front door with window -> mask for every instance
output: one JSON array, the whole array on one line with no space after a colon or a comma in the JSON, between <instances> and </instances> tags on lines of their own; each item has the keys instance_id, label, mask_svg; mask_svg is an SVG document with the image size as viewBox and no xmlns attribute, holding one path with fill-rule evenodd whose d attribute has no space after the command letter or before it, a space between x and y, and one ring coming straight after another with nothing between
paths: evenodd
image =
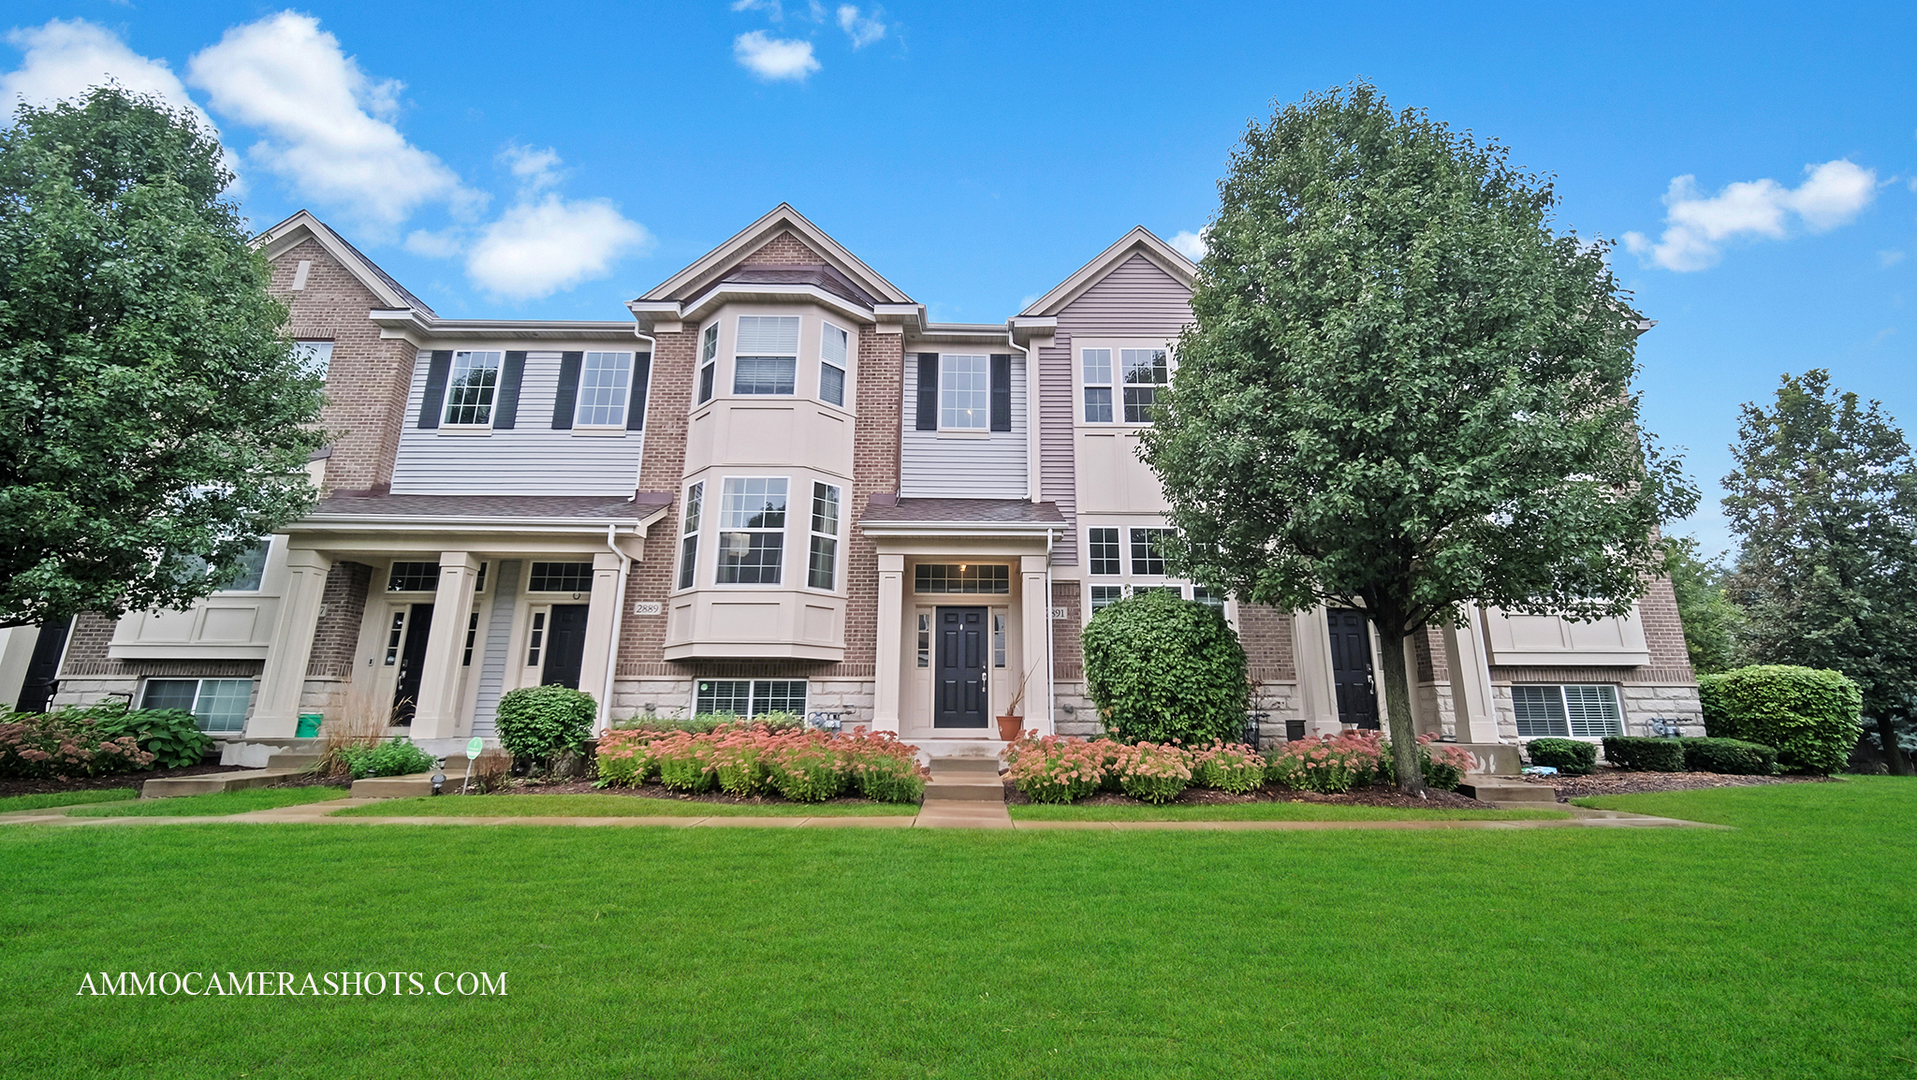
<instances>
[{"instance_id":1,"label":"front door with window","mask_svg":"<svg viewBox=\"0 0 1917 1080\"><path fill-rule=\"evenodd\" d=\"M391 722L395 726L410 726L415 714L434 611L434 604L412 604L407 615L404 640L399 661Z\"/></svg>"},{"instance_id":2,"label":"front door with window","mask_svg":"<svg viewBox=\"0 0 1917 1080\"><path fill-rule=\"evenodd\" d=\"M937 607L935 618L937 634L933 716L933 726L937 728L983 728L987 726L989 707L988 683L987 612L986 607Z\"/></svg>"},{"instance_id":3,"label":"front door with window","mask_svg":"<svg viewBox=\"0 0 1917 1080\"><path fill-rule=\"evenodd\" d=\"M550 625L547 652L542 674L542 682L547 685L558 684L574 689L579 689L589 604L556 604L551 607Z\"/></svg>"},{"instance_id":4,"label":"front door with window","mask_svg":"<svg viewBox=\"0 0 1917 1080\"><path fill-rule=\"evenodd\" d=\"M1335 694L1340 723L1366 729L1379 729L1380 725L1373 669L1369 620L1363 613L1349 610L1332 609L1327 612Z\"/></svg>"}]
</instances>

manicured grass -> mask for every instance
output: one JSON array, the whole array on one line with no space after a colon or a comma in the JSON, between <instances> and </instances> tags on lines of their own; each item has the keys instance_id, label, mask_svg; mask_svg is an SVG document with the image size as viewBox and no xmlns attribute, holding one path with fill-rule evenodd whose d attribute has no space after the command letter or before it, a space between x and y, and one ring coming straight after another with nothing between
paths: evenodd
<instances>
[{"instance_id":1,"label":"manicured grass","mask_svg":"<svg viewBox=\"0 0 1917 1080\"><path fill-rule=\"evenodd\" d=\"M554 795L482 795L393 799L337 811L332 816L394 817L423 816L532 817L702 817L725 816L766 817L883 816L914 816L920 808L915 804L839 803L811 804L775 803L757 806L596 794L562 794Z\"/></svg>"},{"instance_id":2,"label":"manicured grass","mask_svg":"<svg viewBox=\"0 0 1917 1080\"><path fill-rule=\"evenodd\" d=\"M1571 815L1557 810L1487 810L1448 808L1423 810L1285 802L1204 805L1120 806L1025 804L1009 806L1008 811L1015 820L1044 821L1311 821L1428 820L1534 820L1567 818Z\"/></svg>"},{"instance_id":3,"label":"manicured grass","mask_svg":"<svg viewBox=\"0 0 1917 1080\"><path fill-rule=\"evenodd\" d=\"M0 1060L5 1077L1179 1077L1760 1078L1913 1077L1917 1067L1917 781L1873 777L1843 784L1758 787L1616 800L1631 808L1722 821L1738 828L1268 832L474 828L190 825L137 829L18 827L0 831L0 1010L10 1021ZM114 971L396 971L510 972L506 997L76 997L83 972Z\"/></svg>"},{"instance_id":4,"label":"manicured grass","mask_svg":"<svg viewBox=\"0 0 1917 1080\"><path fill-rule=\"evenodd\" d=\"M70 811L68 817L149 817L227 815L345 798L348 793L347 788L307 786L283 788L260 788L159 799L148 799L102 806L89 806Z\"/></svg>"},{"instance_id":5,"label":"manicured grass","mask_svg":"<svg viewBox=\"0 0 1917 1080\"><path fill-rule=\"evenodd\" d=\"M0 797L0 812L8 812L137 799L139 792L133 788L112 788Z\"/></svg>"}]
</instances>

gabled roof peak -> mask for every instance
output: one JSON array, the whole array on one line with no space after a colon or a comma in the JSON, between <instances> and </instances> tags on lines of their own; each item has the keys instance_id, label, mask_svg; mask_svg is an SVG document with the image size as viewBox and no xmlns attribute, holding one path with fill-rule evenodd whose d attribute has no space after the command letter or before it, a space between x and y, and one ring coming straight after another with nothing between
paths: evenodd
<instances>
[{"instance_id":1,"label":"gabled roof peak","mask_svg":"<svg viewBox=\"0 0 1917 1080\"><path fill-rule=\"evenodd\" d=\"M1058 285L1020 312L1020 317L1052 316L1114 269L1136 256L1142 256L1190 289L1195 283L1197 266L1144 226L1136 226L1123 237L1091 260Z\"/></svg>"},{"instance_id":2,"label":"gabled roof peak","mask_svg":"<svg viewBox=\"0 0 1917 1080\"><path fill-rule=\"evenodd\" d=\"M302 209L256 236L252 242L271 261L310 237L318 241L332 257L364 284L389 309L411 309L436 318L432 309L330 227L307 210Z\"/></svg>"},{"instance_id":3,"label":"gabled roof peak","mask_svg":"<svg viewBox=\"0 0 1917 1080\"><path fill-rule=\"evenodd\" d=\"M788 231L862 291L885 303L912 303L911 298L856 257L788 204L784 202L639 298L643 301L686 300L714 283L743 260L782 234Z\"/></svg>"}]
</instances>

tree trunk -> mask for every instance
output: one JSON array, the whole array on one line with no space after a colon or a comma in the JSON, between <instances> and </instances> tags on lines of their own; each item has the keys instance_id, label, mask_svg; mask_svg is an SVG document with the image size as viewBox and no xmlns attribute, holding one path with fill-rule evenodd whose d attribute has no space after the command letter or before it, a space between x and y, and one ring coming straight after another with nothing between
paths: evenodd
<instances>
[{"instance_id":1,"label":"tree trunk","mask_svg":"<svg viewBox=\"0 0 1917 1080\"><path fill-rule=\"evenodd\" d=\"M1407 794L1421 794L1425 789L1410 704L1410 685L1405 659L1404 634L1379 625L1388 722L1387 727L1392 748L1398 791Z\"/></svg>"},{"instance_id":2,"label":"tree trunk","mask_svg":"<svg viewBox=\"0 0 1917 1080\"><path fill-rule=\"evenodd\" d=\"M1894 720L1887 712L1877 718L1878 734L1889 774L1894 775L1909 775L1905 757L1899 747Z\"/></svg>"}]
</instances>

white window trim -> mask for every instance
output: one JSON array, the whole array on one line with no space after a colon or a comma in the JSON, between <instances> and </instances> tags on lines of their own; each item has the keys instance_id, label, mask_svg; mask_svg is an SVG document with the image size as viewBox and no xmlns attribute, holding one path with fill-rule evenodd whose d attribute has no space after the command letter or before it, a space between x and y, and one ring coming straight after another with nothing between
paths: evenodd
<instances>
[{"instance_id":1,"label":"white window trim","mask_svg":"<svg viewBox=\"0 0 1917 1080\"><path fill-rule=\"evenodd\" d=\"M843 537L846 514L846 509L843 486L820 480L812 480L811 485L825 487L836 493L837 517L835 524L838 531L830 534L815 531L812 527L812 499L815 492L808 490L806 503L807 523L805 550L806 556L806 572L804 588L812 592L836 595L841 594L845 576L844 542ZM815 537L831 539L834 543L833 564L833 583L828 589L811 585L811 540ZM790 519L790 496L788 496L788 523Z\"/></svg>"},{"instance_id":2,"label":"white window trim","mask_svg":"<svg viewBox=\"0 0 1917 1080\"><path fill-rule=\"evenodd\" d=\"M803 353L805 326L804 316L782 315L766 315L743 313L733 317L732 366L733 375L729 396L737 398L778 398L797 397L800 381L799 360ZM793 352L790 356L793 363L793 389L788 393L748 394L738 391L738 372L737 365L742 356L761 358L784 359L787 354L759 353L741 354L740 349L740 322L746 318L796 318L799 323ZM714 398L719 397L715 379Z\"/></svg>"},{"instance_id":3,"label":"white window trim","mask_svg":"<svg viewBox=\"0 0 1917 1080\"><path fill-rule=\"evenodd\" d=\"M504 350L484 348L454 349L440 408L440 423L437 433L447 435L490 435L498 411L500 386L499 382L504 370ZM451 410L455 408L453 397L456 365L462 353L470 356L476 354L493 354L499 358L493 369L495 377L491 398L486 406L487 418L486 423L458 423L450 420Z\"/></svg>"},{"instance_id":4,"label":"white window trim","mask_svg":"<svg viewBox=\"0 0 1917 1080\"><path fill-rule=\"evenodd\" d=\"M820 364L817 399L821 404L850 413L853 405L846 403L852 397L852 368L856 336L854 332L827 319L821 319L819 351ZM843 367L832 363L825 355L826 331L829 327L846 335L846 358ZM836 404L823 398L824 370L827 366L837 368L842 372L841 402ZM802 337L804 328L802 323L801 329Z\"/></svg>"},{"instance_id":5,"label":"white window trim","mask_svg":"<svg viewBox=\"0 0 1917 1080\"><path fill-rule=\"evenodd\" d=\"M700 338L700 360L695 372L692 410L696 411L710 404L720 396L717 382L719 347L722 319L715 318L702 328ZM708 371L712 374L711 393L703 398L698 397ZM711 356L705 355L710 344Z\"/></svg>"},{"instance_id":6,"label":"white window trim","mask_svg":"<svg viewBox=\"0 0 1917 1080\"><path fill-rule=\"evenodd\" d=\"M217 736L222 735L234 736L241 735L252 713L253 700L258 690L257 677L205 676L147 676L140 681L137 699L142 709L147 708L146 701L150 686L156 682L194 682L194 708L186 710L194 716L197 728L204 733ZM200 726L201 716L196 712L207 681L245 683L248 687L246 704L241 711L239 728L223 728L217 731Z\"/></svg>"},{"instance_id":7,"label":"white window trim","mask_svg":"<svg viewBox=\"0 0 1917 1080\"><path fill-rule=\"evenodd\" d=\"M274 535L269 535L263 538L266 545L266 553L262 560L259 585L249 589L215 589L212 595L237 597L246 596L259 596L265 593L268 574L276 545Z\"/></svg>"},{"instance_id":8,"label":"white window trim","mask_svg":"<svg viewBox=\"0 0 1917 1080\"><path fill-rule=\"evenodd\" d=\"M809 678L770 678L758 677L724 678L709 677L704 679L695 678L691 681L690 688L688 715L694 717L701 715L698 710L698 685L699 681L718 682L743 682L748 684L747 697L748 704L745 719L754 715L752 707L756 698L756 684L763 682L798 682L804 684L806 707L799 715L808 715L812 704Z\"/></svg>"},{"instance_id":9,"label":"white window trim","mask_svg":"<svg viewBox=\"0 0 1917 1080\"><path fill-rule=\"evenodd\" d=\"M713 514L714 522L711 556L713 560L712 588L724 590L764 591L770 589L793 590L790 577L793 564L791 548L794 530L792 526L794 477L790 475L738 474L719 477L719 497L717 514ZM785 524L781 529L780 560L780 581L775 583L749 582L720 582L719 577L719 558L723 544L722 537L726 531L769 532L773 530L726 529L724 517L725 484L733 479L746 480L761 479L765 480L784 479L787 485L786 493ZM809 532L809 488L806 505ZM713 506L709 499L706 506Z\"/></svg>"},{"instance_id":10,"label":"white window trim","mask_svg":"<svg viewBox=\"0 0 1917 1080\"><path fill-rule=\"evenodd\" d=\"M677 556L680 561L674 571L674 593L688 592L699 588L698 570L700 550L704 547L705 520L710 516L710 503L705 497L706 481L698 480L687 485L681 501L682 511ZM689 531L683 507L690 507L693 490L699 490L699 519ZM687 539L694 545L689 555L685 546Z\"/></svg>"},{"instance_id":11,"label":"white window trim","mask_svg":"<svg viewBox=\"0 0 1917 1080\"><path fill-rule=\"evenodd\" d=\"M1074 339L1073 374L1075 426L1103 430L1120 429L1134 431L1150 427L1149 421L1129 422L1124 419L1124 386L1122 351L1128 349L1149 349L1165 351L1169 379L1177 370L1177 358L1171 342L1163 339ZM1110 350L1112 383L1086 383L1083 356L1088 348ZM1112 393L1112 421L1090 421L1085 418L1084 390L1088 388L1109 388Z\"/></svg>"},{"instance_id":12,"label":"white window trim","mask_svg":"<svg viewBox=\"0 0 1917 1080\"><path fill-rule=\"evenodd\" d=\"M1609 691L1612 704L1617 712L1616 722L1618 729L1614 734L1620 736L1628 733L1627 716L1624 704L1624 697L1617 684L1603 683L1521 683L1513 684L1512 703L1513 709L1512 720L1514 731L1518 721L1516 715L1516 689L1549 689L1557 691L1559 705L1563 709L1566 727L1565 734L1519 735L1519 739L1562 738L1596 743L1607 735L1580 735L1572 733L1569 703L1566 699L1564 691L1568 688L1602 688Z\"/></svg>"},{"instance_id":13,"label":"white window trim","mask_svg":"<svg viewBox=\"0 0 1917 1080\"><path fill-rule=\"evenodd\" d=\"M938 431L941 437L991 438L991 358L989 353L953 352L940 352L938 364L937 408L938 418ZM946 404L946 390L945 383L948 361L959 357L984 360L985 364L986 389L984 407L979 410L983 422L976 426L956 427L945 424Z\"/></svg>"},{"instance_id":14,"label":"white window trim","mask_svg":"<svg viewBox=\"0 0 1917 1080\"><path fill-rule=\"evenodd\" d=\"M637 376L634 367L635 352L615 350L586 350L582 355L580 369L574 386L575 398L572 434L578 436L601 437L610 435L623 436L629 433L627 429L628 414L631 407L634 380ZM626 369L625 401L619 405L619 419L616 423L590 424L580 420L581 410L587 407L580 398L585 390L586 365L585 357L594 354L624 356Z\"/></svg>"}]
</instances>

